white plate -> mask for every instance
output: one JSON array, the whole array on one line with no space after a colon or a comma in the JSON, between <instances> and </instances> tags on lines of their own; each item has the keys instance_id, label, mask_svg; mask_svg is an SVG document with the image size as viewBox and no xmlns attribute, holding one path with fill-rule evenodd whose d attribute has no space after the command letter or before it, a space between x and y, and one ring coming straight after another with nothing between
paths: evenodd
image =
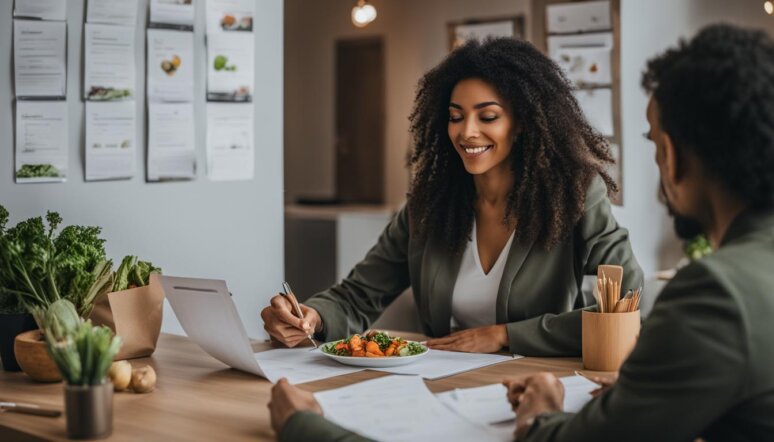
<instances>
[{"instance_id":1,"label":"white plate","mask_svg":"<svg viewBox=\"0 0 774 442\"><path fill-rule=\"evenodd\" d=\"M377 358L367 357L340 356L327 353L321 349L342 340L337 340L323 344L320 348L320 352L324 355L333 359L343 364L362 367L379 368L395 367L409 364L427 355L431 350L423 344L419 344L426 348L425 352L416 355L397 357L381 357Z\"/></svg>"}]
</instances>

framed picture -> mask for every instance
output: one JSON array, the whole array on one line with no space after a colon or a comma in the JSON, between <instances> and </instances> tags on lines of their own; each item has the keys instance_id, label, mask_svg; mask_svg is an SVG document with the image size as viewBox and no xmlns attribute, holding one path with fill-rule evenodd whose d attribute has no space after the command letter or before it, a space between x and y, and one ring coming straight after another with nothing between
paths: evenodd
<instances>
[{"instance_id":1,"label":"framed picture","mask_svg":"<svg viewBox=\"0 0 774 442\"><path fill-rule=\"evenodd\" d=\"M475 39L482 40L488 37L508 37L518 39L525 39L525 20L523 15L502 17L480 19L470 19L461 21L451 22L447 24L449 45L449 50L452 50L470 40Z\"/></svg>"}]
</instances>

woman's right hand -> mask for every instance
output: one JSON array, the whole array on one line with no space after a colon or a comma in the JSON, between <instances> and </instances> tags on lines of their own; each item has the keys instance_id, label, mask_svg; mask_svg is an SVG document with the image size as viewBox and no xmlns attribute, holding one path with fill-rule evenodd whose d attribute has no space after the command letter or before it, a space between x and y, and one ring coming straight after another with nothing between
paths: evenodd
<instances>
[{"instance_id":1,"label":"woman's right hand","mask_svg":"<svg viewBox=\"0 0 774 442\"><path fill-rule=\"evenodd\" d=\"M299 318L293 313L293 309L291 301L282 295L278 294L270 300L270 305L262 310L261 315L264 322L264 328L272 338L289 347L293 347L306 340L308 335L322 330L322 320L318 312L314 309L303 304L299 304L304 317L303 319ZM295 296L291 294L288 296Z\"/></svg>"}]
</instances>

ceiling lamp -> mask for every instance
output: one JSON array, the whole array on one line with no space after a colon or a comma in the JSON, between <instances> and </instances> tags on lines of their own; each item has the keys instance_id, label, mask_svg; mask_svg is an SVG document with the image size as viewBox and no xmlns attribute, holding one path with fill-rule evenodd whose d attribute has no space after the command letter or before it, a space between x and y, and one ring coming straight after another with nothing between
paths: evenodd
<instances>
[{"instance_id":1,"label":"ceiling lamp","mask_svg":"<svg viewBox=\"0 0 774 442\"><path fill-rule=\"evenodd\" d=\"M367 0L358 0L357 4L353 7L351 15L352 21L355 26L359 28L363 28L373 21L374 21L377 15L376 9L372 5L367 3Z\"/></svg>"},{"instance_id":2,"label":"ceiling lamp","mask_svg":"<svg viewBox=\"0 0 774 442\"><path fill-rule=\"evenodd\" d=\"M767 13L767 14L771 15L774 14L774 3L771 1L766 1L764 4L764 8ZM353 13L353 20L354 18L354 11Z\"/></svg>"}]
</instances>

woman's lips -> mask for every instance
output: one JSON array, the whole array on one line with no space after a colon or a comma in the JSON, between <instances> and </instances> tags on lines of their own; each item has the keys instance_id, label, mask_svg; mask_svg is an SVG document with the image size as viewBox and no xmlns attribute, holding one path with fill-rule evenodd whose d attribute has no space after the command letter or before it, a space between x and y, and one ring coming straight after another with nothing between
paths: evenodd
<instances>
[{"instance_id":1,"label":"woman's lips","mask_svg":"<svg viewBox=\"0 0 774 442\"><path fill-rule=\"evenodd\" d=\"M477 157L482 155L493 148L494 146L493 144L485 145L480 145L460 144L460 148L464 153L466 157L472 157L470 158Z\"/></svg>"}]
</instances>

